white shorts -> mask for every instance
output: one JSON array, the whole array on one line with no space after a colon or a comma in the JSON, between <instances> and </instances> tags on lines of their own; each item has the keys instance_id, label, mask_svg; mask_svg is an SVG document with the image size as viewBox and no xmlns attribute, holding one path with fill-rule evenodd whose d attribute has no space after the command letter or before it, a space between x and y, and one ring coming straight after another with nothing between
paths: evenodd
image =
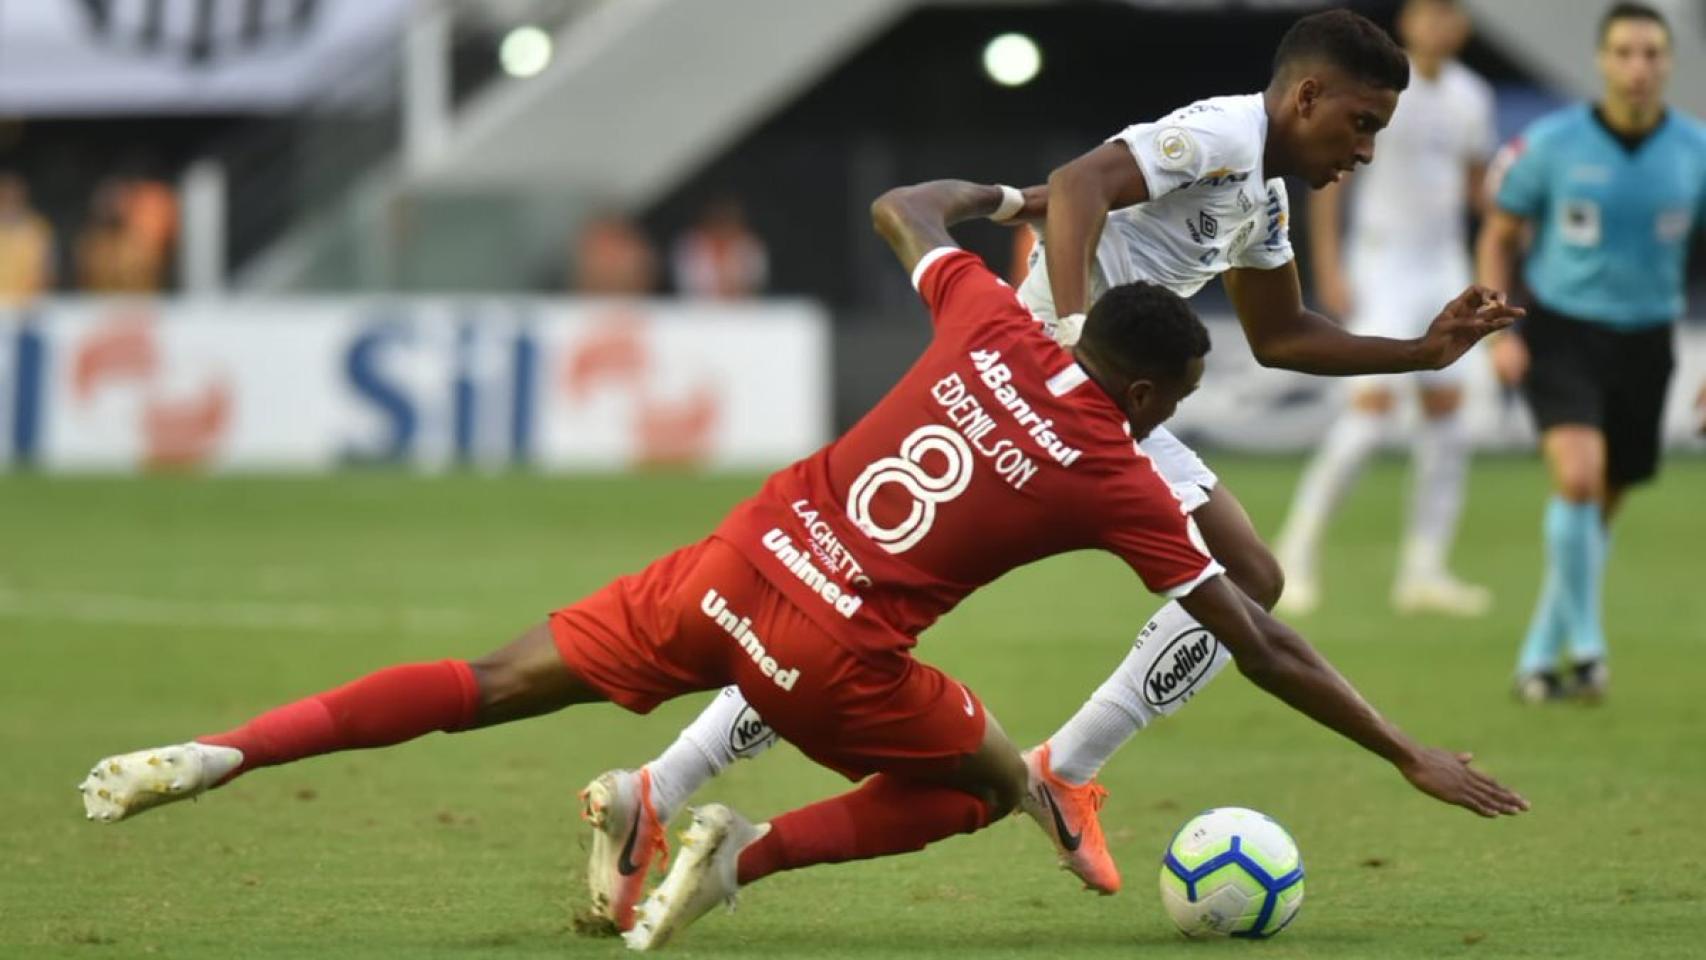
<instances>
[{"instance_id":1,"label":"white shorts","mask_svg":"<svg viewBox=\"0 0 1706 960\"><path fill-rule=\"evenodd\" d=\"M1194 512L1208 501L1210 492L1218 483L1218 478L1195 452L1164 427L1157 427L1138 445L1189 512Z\"/></svg>"},{"instance_id":2,"label":"white shorts","mask_svg":"<svg viewBox=\"0 0 1706 960\"><path fill-rule=\"evenodd\" d=\"M1208 501L1210 491L1218 484L1218 478L1197 454L1164 427L1157 427L1139 445L1188 512L1194 512ZM1020 287L1019 296L1037 321L1042 324L1050 337L1061 339L1053 306L1052 293L1040 260L1041 245L1033 250L1030 271Z\"/></svg>"},{"instance_id":3,"label":"white shorts","mask_svg":"<svg viewBox=\"0 0 1706 960\"><path fill-rule=\"evenodd\" d=\"M1375 249L1353 247L1349 259L1350 281L1355 311L1348 329L1360 335L1412 340L1423 335L1440 310L1471 282L1465 253L1458 251L1409 250L1386 247ZM1461 362L1443 370L1418 372L1412 375L1423 386L1456 386L1462 381ZM1377 375L1353 378L1358 385L1383 386L1396 385L1394 375Z\"/></svg>"}]
</instances>

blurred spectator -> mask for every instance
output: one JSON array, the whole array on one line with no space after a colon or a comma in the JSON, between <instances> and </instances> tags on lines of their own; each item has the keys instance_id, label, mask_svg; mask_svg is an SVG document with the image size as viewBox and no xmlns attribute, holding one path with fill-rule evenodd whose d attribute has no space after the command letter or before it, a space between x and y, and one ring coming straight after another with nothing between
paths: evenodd
<instances>
[{"instance_id":1,"label":"blurred spectator","mask_svg":"<svg viewBox=\"0 0 1706 960\"><path fill-rule=\"evenodd\" d=\"M163 265L167 262L177 235L178 219L177 199L172 188L162 181L136 176L121 181L121 200L127 225L141 243L151 250Z\"/></svg>"},{"instance_id":2,"label":"blurred spectator","mask_svg":"<svg viewBox=\"0 0 1706 960\"><path fill-rule=\"evenodd\" d=\"M38 296L52 285L54 236L52 228L31 206L27 186L17 175L0 173L0 306L18 306Z\"/></svg>"},{"instance_id":3,"label":"blurred spectator","mask_svg":"<svg viewBox=\"0 0 1706 960\"><path fill-rule=\"evenodd\" d=\"M90 218L76 240L76 258L79 287L86 292L101 293L153 292L161 289L167 252L156 198L144 200L143 209L137 207L134 181L107 179L99 185L91 202ZM175 222L175 209L166 223Z\"/></svg>"},{"instance_id":4,"label":"blurred spectator","mask_svg":"<svg viewBox=\"0 0 1706 960\"><path fill-rule=\"evenodd\" d=\"M768 279L768 255L764 244L748 227L739 202L726 198L708 204L696 225L676 240L672 250L672 268L676 289L685 296L727 299L751 297L762 292Z\"/></svg>"},{"instance_id":5,"label":"blurred spectator","mask_svg":"<svg viewBox=\"0 0 1706 960\"><path fill-rule=\"evenodd\" d=\"M618 296L643 296L655 292L658 284L658 265L656 253L650 241L634 221L620 214L602 214L587 221L576 236L572 250L574 290L584 294Z\"/></svg>"}]
</instances>

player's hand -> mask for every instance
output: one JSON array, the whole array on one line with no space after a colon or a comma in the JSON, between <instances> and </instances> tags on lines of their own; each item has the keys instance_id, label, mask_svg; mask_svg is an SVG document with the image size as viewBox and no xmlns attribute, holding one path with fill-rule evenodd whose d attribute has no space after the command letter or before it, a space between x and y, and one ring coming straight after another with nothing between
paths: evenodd
<instances>
[{"instance_id":1,"label":"player's hand","mask_svg":"<svg viewBox=\"0 0 1706 960\"><path fill-rule=\"evenodd\" d=\"M1472 755L1433 748L1424 748L1412 759L1398 765L1402 774L1417 789L1444 802L1460 806L1485 817L1517 814L1529 810L1529 804L1523 797L1471 766Z\"/></svg>"},{"instance_id":2,"label":"player's hand","mask_svg":"<svg viewBox=\"0 0 1706 960\"><path fill-rule=\"evenodd\" d=\"M1342 325L1348 322L1354 308L1354 302L1349 285L1340 271L1334 270L1319 277L1318 297L1321 305L1328 315Z\"/></svg>"},{"instance_id":3,"label":"player's hand","mask_svg":"<svg viewBox=\"0 0 1706 960\"><path fill-rule=\"evenodd\" d=\"M1434 320L1422 340L1424 354L1432 369L1442 369L1453 363L1483 338L1507 327L1526 314L1525 310L1507 304L1503 293L1481 285L1471 285L1464 292L1447 304Z\"/></svg>"},{"instance_id":4,"label":"player's hand","mask_svg":"<svg viewBox=\"0 0 1706 960\"><path fill-rule=\"evenodd\" d=\"M1695 401L1695 411L1698 417L1698 430L1701 436L1706 436L1706 383L1703 383Z\"/></svg>"},{"instance_id":5,"label":"player's hand","mask_svg":"<svg viewBox=\"0 0 1706 960\"><path fill-rule=\"evenodd\" d=\"M1514 388L1520 386L1526 376L1530 361L1530 355L1526 345L1519 335L1507 334L1495 338L1490 345L1491 360L1494 371L1500 382L1507 387Z\"/></svg>"}]
</instances>

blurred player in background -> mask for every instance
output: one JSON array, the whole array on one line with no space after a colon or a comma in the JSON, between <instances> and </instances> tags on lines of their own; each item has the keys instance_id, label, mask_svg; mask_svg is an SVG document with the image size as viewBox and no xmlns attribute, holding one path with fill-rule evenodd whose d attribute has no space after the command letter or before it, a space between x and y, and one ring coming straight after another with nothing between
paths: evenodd
<instances>
[{"instance_id":1,"label":"blurred player in background","mask_svg":"<svg viewBox=\"0 0 1706 960\"><path fill-rule=\"evenodd\" d=\"M1304 307L1290 245L1284 176L1297 176L1319 189L1373 157L1375 134L1385 126L1409 77L1408 61L1399 46L1375 24L1349 11L1334 10L1302 18L1287 33L1276 50L1273 80L1262 93L1204 99L1154 122L1134 124L1052 174L1048 186L1025 190L1026 206L1047 207L1044 240L1018 293L1025 307L1063 344L1076 343L1088 305L1112 287L1142 280L1188 297L1222 276L1251 347L1264 364L1339 376L1444 368L1515 314L1487 290L1469 289L1415 338L1358 337ZM1178 601L1168 603L1144 626L1116 671L1054 735L1025 755L1032 777L1024 808L1052 840L1064 864L1091 889L1112 894L1122 885L1096 814L1105 792L1094 777L1116 750L1145 725L1180 708L1229 661L1227 652ZM761 719L739 696L718 696L662 755L637 770L612 770L587 787L587 815L605 833L595 841L590 875L613 870L599 851L619 849L628 832L657 833L693 792L737 758L756 754L769 744ZM1141 450L1169 484L1232 581L1261 608L1270 608L1281 591L1282 572L1237 500L1193 451L1163 427L1142 438ZM647 862L633 861L615 900L618 913L638 890Z\"/></svg>"},{"instance_id":2,"label":"blurred player in background","mask_svg":"<svg viewBox=\"0 0 1706 960\"><path fill-rule=\"evenodd\" d=\"M1313 267L1322 305L1361 334L1406 338L1424 333L1438 306L1470 281L1468 215L1478 204L1486 165L1496 145L1492 91L1481 78L1453 59L1469 37L1470 21L1456 0L1406 0L1397 24L1411 63L1412 80L1381 139L1380 157L1345 186L1332 185L1312 195L1310 209ZM1318 554L1322 535L1333 512L1381 441L1401 389L1417 389L1422 416L1413 440L1412 502L1392 600L1399 612L1437 612L1463 616L1484 615L1492 601L1487 589L1460 581L1446 569L1463 502L1470 449L1458 416L1463 396L1460 365L1405 376L1370 378L1353 384L1348 405L1336 420L1304 473L1276 548L1287 579L1279 609L1305 615L1319 604ZM1340 220L1346 188L1350 190L1350 243L1341 243Z\"/></svg>"},{"instance_id":3,"label":"blurred player in background","mask_svg":"<svg viewBox=\"0 0 1706 960\"><path fill-rule=\"evenodd\" d=\"M1492 346L1494 364L1505 383L1519 384L1536 420L1553 487L1544 522L1547 564L1541 594L1518 658L1516 693L1533 703L1573 693L1592 700L1605 696L1609 678L1600 593L1609 545L1607 528L1628 490L1657 474L1663 407L1673 367L1673 325L1684 310L1685 267L1690 238L1706 217L1706 130L1698 120L1666 105L1665 91L1672 64L1670 29L1659 11L1639 3L1617 3L1601 18L1597 58L1605 86L1599 103L1571 106L1539 120L1501 154L1495 170L1496 206L1484 225L1477 249L1480 277L1502 288L1515 280L1518 260L1534 302L1531 314L1514 333L1501 336Z\"/></svg>"}]
</instances>

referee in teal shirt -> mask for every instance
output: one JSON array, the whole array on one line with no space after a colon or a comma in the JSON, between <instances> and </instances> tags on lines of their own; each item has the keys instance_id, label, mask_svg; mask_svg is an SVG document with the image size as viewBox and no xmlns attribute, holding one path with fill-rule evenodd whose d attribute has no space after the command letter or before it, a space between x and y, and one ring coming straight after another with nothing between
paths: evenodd
<instances>
[{"instance_id":1,"label":"referee in teal shirt","mask_svg":"<svg viewBox=\"0 0 1706 960\"><path fill-rule=\"evenodd\" d=\"M1627 489L1656 475L1663 407L1673 367L1673 325L1684 310L1684 286L1689 240L1706 220L1706 125L1663 103L1672 63L1670 28L1659 12L1641 3L1616 3L1601 19L1597 60L1606 86L1601 101L1562 109L1535 122L1495 163L1495 207L1483 227L1476 251L1481 284L1511 290L1517 261L1534 302L1518 328L1492 344L1494 366L1507 384L1520 385L1538 426L1553 488L1544 523L1548 571L1519 657L1515 692L1528 703L1574 695L1590 699L1604 697L1609 676L1600 600L1609 522Z\"/></svg>"}]
</instances>

